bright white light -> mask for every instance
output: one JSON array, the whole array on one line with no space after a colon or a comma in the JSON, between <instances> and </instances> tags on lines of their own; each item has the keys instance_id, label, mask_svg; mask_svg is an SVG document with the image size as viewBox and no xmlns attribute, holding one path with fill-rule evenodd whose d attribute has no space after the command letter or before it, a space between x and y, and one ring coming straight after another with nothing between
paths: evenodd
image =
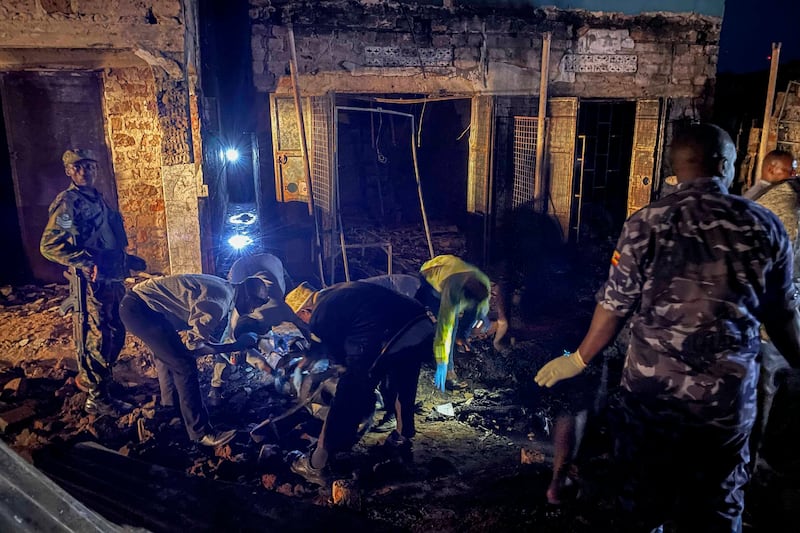
<instances>
[{"instance_id":1,"label":"bright white light","mask_svg":"<svg viewBox=\"0 0 800 533\"><path fill-rule=\"evenodd\" d=\"M237 234L229 238L228 242L230 246L237 250L241 249L253 243L253 239L245 235Z\"/></svg>"},{"instance_id":2,"label":"bright white light","mask_svg":"<svg viewBox=\"0 0 800 533\"><path fill-rule=\"evenodd\" d=\"M249 225L253 224L257 220L257 216L251 212L246 212L231 216L229 219L229 223L239 225Z\"/></svg>"},{"instance_id":3,"label":"bright white light","mask_svg":"<svg viewBox=\"0 0 800 533\"><path fill-rule=\"evenodd\" d=\"M238 150L234 148L230 148L225 151L225 156L228 162L235 162L239 159L239 155L240 155Z\"/></svg>"}]
</instances>

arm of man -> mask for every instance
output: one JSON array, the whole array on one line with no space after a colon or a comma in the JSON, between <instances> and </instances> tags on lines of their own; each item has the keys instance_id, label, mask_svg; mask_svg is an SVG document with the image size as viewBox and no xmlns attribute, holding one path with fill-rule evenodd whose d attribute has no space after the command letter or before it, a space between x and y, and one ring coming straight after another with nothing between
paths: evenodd
<instances>
[{"instance_id":1,"label":"arm of man","mask_svg":"<svg viewBox=\"0 0 800 533\"><path fill-rule=\"evenodd\" d=\"M787 315L782 319L772 319L763 323L771 340L775 346L790 364L793 368L800 368L800 310L794 309L792 313Z\"/></svg>"},{"instance_id":2,"label":"arm of man","mask_svg":"<svg viewBox=\"0 0 800 533\"><path fill-rule=\"evenodd\" d=\"M200 349L202 344L214 343L215 339L212 338L215 331L225 317L225 311L218 302L207 300L198 300L191 306L190 315L187 321L189 328L187 345L191 349Z\"/></svg>"},{"instance_id":3,"label":"arm of man","mask_svg":"<svg viewBox=\"0 0 800 533\"><path fill-rule=\"evenodd\" d=\"M597 293L597 302L589 329L576 352L555 358L542 367L534 379L539 386L551 387L563 379L569 379L581 373L588 363L613 340L623 325L627 317L639 304L644 278L644 266L641 258L646 256L645 252L649 244L649 233L646 221L639 215L633 215L625 224L615 250L612 255L608 278L605 284Z\"/></svg>"},{"instance_id":4,"label":"arm of man","mask_svg":"<svg viewBox=\"0 0 800 533\"><path fill-rule=\"evenodd\" d=\"M562 380L573 377L581 372L595 356L603 350L614 339L625 322L624 318L598 304L595 308L590 326L577 351L569 355L556 358L545 365L535 376L536 383L541 386L550 387Z\"/></svg>"},{"instance_id":5,"label":"arm of man","mask_svg":"<svg viewBox=\"0 0 800 533\"><path fill-rule=\"evenodd\" d=\"M441 302L437 319L436 329L433 347L435 362L436 360L435 386L442 391L445 391L447 369L455 339L455 332L456 320L458 311L457 306L457 299L453 293L453 285L446 282L442 285Z\"/></svg>"},{"instance_id":6,"label":"arm of man","mask_svg":"<svg viewBox=\"0 0 800 533\"><path fill-rule=\"evenodd\" d=\"M765 276L765 289L764 298L761 304L761 317L762 323L774 345L794 368L800 367L800 312L798 308L800 301L800 295L794 281L793 261L794 253L793 248L782 226L775 225L777 232L775 261Z\"/></svg>"},{"instance_id":7,"label":"arm of man","mask_svg":"<svg viewBox=\"0 0 800 533\"><path fill-rule=\"evenodd\" d=\"M200 357L206 355L240 351L251 348L257 345L258 341L258 337L255 333L247 332L233 342L219 343L208 341L205 342L201 341L195 343L195 348L189 350L189 354L194 357Z\"/></svg>"}]
</instances>

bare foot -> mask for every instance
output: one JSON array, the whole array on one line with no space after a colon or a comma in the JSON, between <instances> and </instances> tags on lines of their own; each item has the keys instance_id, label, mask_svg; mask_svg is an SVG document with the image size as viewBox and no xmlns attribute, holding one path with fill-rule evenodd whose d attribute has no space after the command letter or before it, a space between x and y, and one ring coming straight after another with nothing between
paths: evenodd
<instances>
[{"instance_id":1,"label":"bare foot","mask_svg":"<svg viewBox=\"0 0 800 533\"><path fill-rule=\"evenodd\" d=\"M499 320L495 322L495 332L493 344L495 350L500 350L503 345L502 341L508 331L508 322L505 320Z\"/></svg>"},{"instance_id":2,"label":"bare foot","mask_svg":"<svg viewBox=\"0 0 800 533\"><path fill-rule=\"evenodd\" d=\"M565 490L573 484L572 480L567 477L562 480L558 479L553 479L550 484L546 492L546 497L549 504L554 505L559 505L564 502Z\"/></svg>"}]
</instances>

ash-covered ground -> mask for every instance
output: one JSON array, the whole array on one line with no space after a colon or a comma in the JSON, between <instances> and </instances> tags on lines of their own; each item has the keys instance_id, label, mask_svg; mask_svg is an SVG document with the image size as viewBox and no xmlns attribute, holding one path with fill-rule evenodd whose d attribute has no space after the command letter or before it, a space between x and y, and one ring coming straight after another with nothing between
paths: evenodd
<instances>
[{"instance_id":1,"label":"ash-covered ground","mask_svg":"<svg viewBox=\"0 0 800 533\"><path fill-rule=\"evenodd\" d=\"M309 449L322 424L305 408L282 420L258 443L248 433L256 424L288 411L296 402L270 374L243 364L226 380L223 403L209 410L214 425L241 430L233 442L213 452L191 444L179 418L157 410L158 385L150 352L131 335L113 371L120 396L137 407L121 418L87 416L82 409L86 395L75 387L76 369L70 316L61 316L57 308L67 293L66 285L3 287L0 291L0 432L10 446L95 511L118 523L152 530L237 531L280 529L305 530L318 523L376 530L437 531L613 531L613 473L609 432L603 408L588 424L587 436L574 470L576 500L554 508L543 497L549 481L552 452L549 435L554 414L568 389L544 392L532 382L537 369L550 358L578 345L593 310L593 294L605 275L604 249L571 254L558 268L544 269L536 288L525 287L514 300L508 346L495 351L490 338L473 340L471 351L456 355L456 369L468 388L441 393L433 388L433 367L425 367L420 378L416 437L411 455L381 445L388 433L369 432L350 453L333 463L334 478L353 479L358 502L345 509L333 505L330 486L318 487L289 472L287 453ZM786 514L784 501L797 501L797 484L780 475L768 491L756 492L748 516L749 524L771 524L769 531L779 530ZM460 253L464 243L455 232L438 231L443 252ZM209 391L212 356L198 360L203 391ZM620 361L624 343L617 343L606 352L606 361ZM419 246L407 248L399 265L415 264ZM596 382L602 383L610 365L602 363L591 371L603 374ZM370 275L370 266L354 257L354 265ZM524 449L530 464L520 463Z\"/></svg>"}]
</instances>

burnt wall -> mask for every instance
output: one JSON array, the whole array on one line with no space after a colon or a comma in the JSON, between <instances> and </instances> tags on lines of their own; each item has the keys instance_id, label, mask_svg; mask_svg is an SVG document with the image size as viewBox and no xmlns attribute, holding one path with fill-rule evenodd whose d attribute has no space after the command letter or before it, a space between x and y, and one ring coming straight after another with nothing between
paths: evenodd
<instances>
[{"instance_id":1,"label":"burnt wall","mask_svg":"<svg viewBox=\"0 0 800 533\"><path fill-rule=\"evenodd\" d=\"M92 49L130 49L137 46L165 52L184 51L184 25L181 0L5 0L0 7L0 42L4 48L44 48L43 43L49 48Z\"/></svg>"},{"instance_id":2,"label":"burnt wall","mask_svg":"<svg viewBox=\"0 0 800 533\"><path fill-rule=\"evenodd\" d=\"M111 152L121 211L125 218L132 249L147 259L151 271L165 273L196 272L201 270L199 197L204 197L200 132L197 106L192 104L197 84L196 13L195 0L8 0L0 4L0 69L8 71L35 69L72 71L89 70L104 72L104 110L107 140Z\"/></svg>"},{"instance_id":3,"label":"burnt wall","mask_svg":"<svg viewBox=\"0 0 800 533\"><path fill-rule=\"evenodd\" d=\"M147 260L149 272L169 273L169 259L166 244L166 216L161 172L162 162L162 133L156 103L156 85L152 70L148 67L137 68L111 69L106 72L104 78L104 94L108 132L118 192L119 208L125 220L126 228L133 251Z\"/></svg>"},{"instance_id":4,"label":"burnt wall","mask_svg":"<svg viewBox=\"0 0 800 533\"><path fill-rule=\"evenodd\" d=\"M343 92L485 93L502 95L538 93L543 31L552 33L549 83L550 94L597 98L626 98L659 97L690 98L705 105L709 100L716 69L721 18L700 15L663 13L630 15L559 9L507 9L451 8L354 1L316 2L271 2L251 0L253 67L254 82L258 90L268 92L288 88L289 41L287 37L289 22L293 23L302 91L313 95L332 90Z\"/></svg>"}]
</instances>

